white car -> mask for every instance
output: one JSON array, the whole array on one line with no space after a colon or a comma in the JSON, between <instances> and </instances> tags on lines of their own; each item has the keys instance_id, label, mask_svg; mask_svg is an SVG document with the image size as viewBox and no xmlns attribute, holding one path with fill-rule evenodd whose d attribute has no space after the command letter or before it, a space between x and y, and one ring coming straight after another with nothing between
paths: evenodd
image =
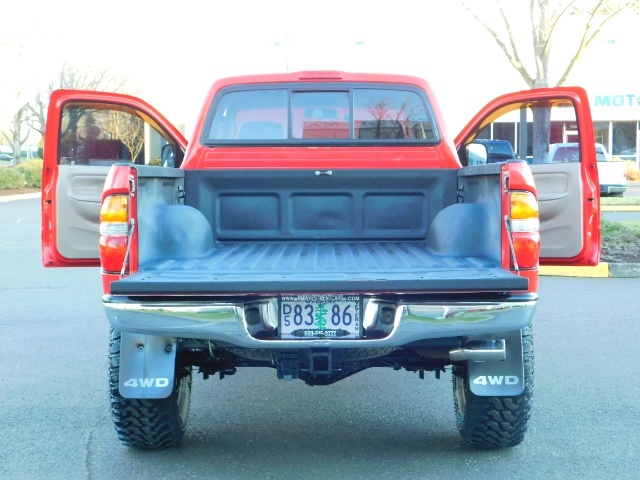
<instances>
[{"instance_id":1,"label":"white car","mask_svg":"<svg viewBox=\"0 0 640 480\"><path fill-rule=\"evenodd\" d=\"M600 186L600 195L607 195L613 194L623 196L627 186L627 167L625 162L621 161L613 161L607 150L602 144L596 143L595 145ZM558 143L550 145L550 152L549 157L553 163L560 162L564 163L579 162L579 149L577 143Z\"/></svg>"}]
</instances>

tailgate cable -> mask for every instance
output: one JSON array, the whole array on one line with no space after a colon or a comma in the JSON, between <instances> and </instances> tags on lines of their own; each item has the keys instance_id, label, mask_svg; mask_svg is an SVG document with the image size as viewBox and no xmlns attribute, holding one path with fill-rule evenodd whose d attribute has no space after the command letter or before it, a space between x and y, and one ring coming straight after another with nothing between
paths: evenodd
<instances>
[{"instance_id":1,"label":"tailgate cable","mask_svg":"<svg viewBox=\"0 0 640 480\"><path fill-rule=\"evenodd\" d=\"M134 232L135 220L134 218L130 219L129 228L127 236L127 244L122 266L120 273L120 278L123 278L128 263L133 232Z\"/></svg>"},{"instance_id":2,"label":"tailgate cable","mask_svg":"<svg viewBox=\"0 0 640 480\"><path fill-rule=\"evenodd\" d=\"M505 215L504 219L505 225L508 235L509 244L510 248L511 258L513 262L515 272L519 275L519 268L517 262L512 232L510 225L510 221L509 216Z\"/></svg>"}]
</instances>

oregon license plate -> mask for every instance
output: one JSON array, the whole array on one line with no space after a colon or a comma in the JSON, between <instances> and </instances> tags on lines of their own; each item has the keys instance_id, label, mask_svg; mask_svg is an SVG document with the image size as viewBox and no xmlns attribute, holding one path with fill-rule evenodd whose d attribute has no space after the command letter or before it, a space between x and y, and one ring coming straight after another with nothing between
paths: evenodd
<instances>
[{"instance_id":1,"label":"oregon license plate","mask_svg":"<svg viewBox=\"0 0 640 480\"><path fill-rule=\"evenodd\" d=\"M307 338L322 339L352 339L361 337L361 297L357 295L319 294L299 294L297 295L282 295L280 305L280 338L287 339L303 339Z\"/></svg>"}]
</instances>

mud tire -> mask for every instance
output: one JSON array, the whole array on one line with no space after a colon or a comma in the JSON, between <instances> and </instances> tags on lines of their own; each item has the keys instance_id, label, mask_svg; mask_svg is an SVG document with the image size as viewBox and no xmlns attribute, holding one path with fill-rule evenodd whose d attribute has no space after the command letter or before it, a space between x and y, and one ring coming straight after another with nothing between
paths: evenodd
<instances>
[{"instance_id":1,"label":"mud tire","mask_svg":"<svg viewBox=\"0 0 640 480\"><path fill-rule=\"evenodd\" d=\"M531 325L523 328L522 335L524 366L524 390L520 395L509 397L488 397L476 396L470 391L466 365L455 365L453 371L453 384L455 413L459 432L466 444L474 447L486 449L496 449L516 446L523 441L526 431L532 405L533 383L533 343Z\"/></svg>"},{"instance_id":2,"label":"mud tire","mask_svg":"<svg viewBox=\"0 0 640 480\"><path fill-rule=\"evenodd\" d=\"M110 340L109 369L109 378L112 416L118 437L124 445L145 449L160 449L175 446L180 442L186 429L191 395L192 377L190 369L185 368L180 371L176 370L174 387L170 396L163 399L130 399L122 397L119 392L120 340L120 332L112 329Z\"/></svg>"}]
</instances>

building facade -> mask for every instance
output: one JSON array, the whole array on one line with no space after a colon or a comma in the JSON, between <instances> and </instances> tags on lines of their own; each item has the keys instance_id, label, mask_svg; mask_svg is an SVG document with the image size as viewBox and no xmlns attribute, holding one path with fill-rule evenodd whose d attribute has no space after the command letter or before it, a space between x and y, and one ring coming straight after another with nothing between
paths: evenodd
<instances>
[{"instance_id":1,"label":"building facade","mask_svg":"<svg viewBox=\"0 0 640 480\"><path fill-rule=\"evenodd\" d=\"M590 95L592 114L595 130L596 142L604 145L612 155L628 161L633 161L640 167L639 151L640 139L640 93L627 92L623 91L616 92L596 91Z\"/></svg>"}]
</instances>

